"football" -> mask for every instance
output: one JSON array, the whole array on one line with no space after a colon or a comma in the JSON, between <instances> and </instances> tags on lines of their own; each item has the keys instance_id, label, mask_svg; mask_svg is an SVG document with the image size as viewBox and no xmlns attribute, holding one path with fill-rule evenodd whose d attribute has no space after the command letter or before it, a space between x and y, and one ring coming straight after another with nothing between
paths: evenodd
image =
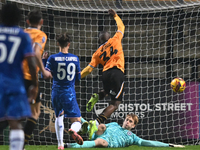
<instances>
[{"instance_id":1,"label":"football","mask_svg":"<svg viewBox=\"0 0 200 150\"><path fill-rule=\"evenodd\" d=\"M185 81L181 78L176 78L172 80L171 83L171 88L174 92L179 93L184 91L186 87L186 85Z\"/></svg>"}]
</instances>

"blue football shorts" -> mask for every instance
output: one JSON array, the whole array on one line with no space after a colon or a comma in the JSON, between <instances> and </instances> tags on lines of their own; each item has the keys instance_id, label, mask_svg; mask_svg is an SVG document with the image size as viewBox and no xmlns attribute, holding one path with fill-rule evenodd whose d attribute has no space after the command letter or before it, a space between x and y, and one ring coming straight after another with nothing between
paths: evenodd
<instances>
[{"instance_id":1,"label":"blue football shorts","mask_svg":"<svg viewBox=\"0 0 200 150\"><path fill-rule=\"evenodd\" d=\"M27 96L27 94L25 93L10 93L0 92L0 121L7 120L19 120L23 118L30 117L31 117L31 111Z\"/></svg>"},{"instance_id":2,"label":"blue football shorts","mask_svg":"<svg viewBox=\"0 0 200 150\"><path fill-rule=\"evenodd\" d=\"M64 111L64 113L65 117L69 118L80 117L81 115L79 107L76 99L76 95L75 90L74 88L62 89L58 89L54 88L52 91L52 97L51 95L52 101L52 105L56 115L57 118L63 109Z\"/></svg>"}]
</instances>

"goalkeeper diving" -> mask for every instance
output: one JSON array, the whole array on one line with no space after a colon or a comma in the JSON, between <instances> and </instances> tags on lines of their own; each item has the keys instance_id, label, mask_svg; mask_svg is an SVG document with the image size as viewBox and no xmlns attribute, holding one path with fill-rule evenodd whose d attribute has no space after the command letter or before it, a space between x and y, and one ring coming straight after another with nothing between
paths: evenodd
<instances>
[{"instance_id":1,"label":"goalkeeper diving","mask_svg":"<svg viewBox=\"0 0 200 150\"><path fill-rule=\"evenodd\" d=\"M157 141L145 140L139 137L135 134L131 132L131 128L132 129L138 124L139 120L137 116L133 114L128 114L125 119L123 123L122 128L118 123L114 122L106 124L101 124L97 127L95 122L90 122L89 125L89 130L94 130L94 133L91 138L91 141L84 141L83 145L80 145L76 143L67 143L65 144L65 148L83 148L102 147L114 148L119 147L126 147L132 145L144 146L153 147L178 147L182 148L186 146L181 145L169 144ZM82 118L81 117L82 127L82 131L81 129L82 134L87 133L88 129L88 122Z\"/></svg>"}]
</instances>

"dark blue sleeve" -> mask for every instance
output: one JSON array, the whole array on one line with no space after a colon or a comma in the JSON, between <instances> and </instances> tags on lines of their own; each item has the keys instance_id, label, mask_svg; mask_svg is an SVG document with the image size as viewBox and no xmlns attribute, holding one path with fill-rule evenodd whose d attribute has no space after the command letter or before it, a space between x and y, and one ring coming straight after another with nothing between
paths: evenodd
<instances>
[{"instance_id":1,"label":"dark blue sleeve","mask_svg":"<svg viewBox=\"0 0 200 150\"><path fill-rule=\"evenodd\" d=\"M75 79L76 81L80 81L81 77L80 63L78 56L77 59L78 57L78 62L76 66L76 72Z\"/></svg>"},{"instance_id":2,"label":"dark blue sleeve","mask_svg":"<svg viewBox=\"0 0 200 150\"><path fill-rule=\"evenodd\" d=\"M47 60L47 59L42 59L42 61L45 68ZM43 78L43 74L41 72L41 78Z\"/></svg>"},{"instance_id":3,"label":"dark blue sleeve","mask_svg":"<svg viewBox=\"0 0 200 150\"><path fill-rule=\"evenodd\" d=\"M42 61L45 68L47 61L47 59L42 59Z\"/></svg>"},{"instance_id":4,"label":"dark blue sleeve","mask_svg":"<svg viewBox=\"0 0 200 150\"><path fill-rule=\"evenodd\" d=\"M51 55L46 62L46 66L45 69L51 72L53 72L52 68L53 62L53 60L52 55Z\"/></svg>"},{"instance_id":5,"label":"dark blue sleeve","mask_svg":"<svg viewBox=\"0 0 200 150\"><path fill-rule=\"evenodd\" d=\"M22 33L21 35L23 36L23 40L22 43L24 47L24 52L23 52L25 56L34 55L34 52L32 48L32 44L30 36L26 33Z\"/></svg>"}]
</instances>

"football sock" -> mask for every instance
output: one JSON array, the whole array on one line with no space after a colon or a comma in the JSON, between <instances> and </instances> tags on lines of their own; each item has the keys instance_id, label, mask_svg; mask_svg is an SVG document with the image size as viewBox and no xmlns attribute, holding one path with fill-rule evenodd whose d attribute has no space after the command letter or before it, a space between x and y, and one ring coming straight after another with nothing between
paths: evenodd
<instances>
[{"instance_id":1,"label":"football sock","mask_svg":"<svg viewBox=\"0 0 200 150\"><path fill-rule=\"evenodd\" d=\"M99 126L99 122L96 120L95 119L96 123L97 128Z\"/></svg>"},{"instance_id":2,"label":"football sock","mask_svg":"<svg viewBox=\"0 0 200 150\"><path fill-rule=\"evenodd\" d=\"M76 132L78 132L81 128L82 125L81 122L77 121L77 122L72 123L71 128L73 130Z\"/></svg>"},{"instance_id":3,"label":"football sock","mask_svg":"<svg viewBox=\"0 0 200 150\"><path fill-rule=\"evenodd\" d=\"M10 141L10 150L21 150L23 149L24 141L24 131L20 129L15 129L17 130L11 130L10 133L9 137Z\"/></svg>"},{"instance_id":4,"label":"football sock","mask_svg":"<svg viewBox=\"0 0 200 150\"><path fill-rule=\"evenodd\" d=\"M88 122L83 118L81 117L81 123Z\"/></svg>"},{"instance_id":5,"label":"football sock","mask_svg":"<svg viewBox=\"0 0 200 150\"><path fill-rule=\"evenodd\" d=\"M29 139L30 141L31 135L33 132L33 131L35 128L37 122L38 121L33 118L28 118L28 119L24 128L25 140L25 144L28 144Z\"/></svg>"},{"instance_id":6,"label":"football sock","mask_svg":"<svg viewBox=\"0 0 200 150\"><path fill-rule=\"evenodd\" d=\"M69 146L68 144L69 148L88 148L95 147L95 141L84 141L83 145L80 145L76 143L69 143Z\"/></svg>"},{"instance_id":7,"label":"football sock","mask_svg":"<svg viewBox=\"0 0 200 150\"><path fill-rule=\"evenodd\" d=\"M56 133L58 144L58 146L64 146L63 141L63 136L64 132L63 134L64 129L64 125L63 118L64 120L64 115L61 116L60 115L57 119L56 117L55 124Z\"/></svg>"},{"instance_id":8,"label":"football sock","mask_svg":"<svg viewBox=\"0 0 200 150\"><path fill-rule=\"evenodd\" d=\"M107 118L104 114L100 114L96 119L97 120L99 124L104 123L105 120L107 120Z\"/></svg>"}]
</instances>

